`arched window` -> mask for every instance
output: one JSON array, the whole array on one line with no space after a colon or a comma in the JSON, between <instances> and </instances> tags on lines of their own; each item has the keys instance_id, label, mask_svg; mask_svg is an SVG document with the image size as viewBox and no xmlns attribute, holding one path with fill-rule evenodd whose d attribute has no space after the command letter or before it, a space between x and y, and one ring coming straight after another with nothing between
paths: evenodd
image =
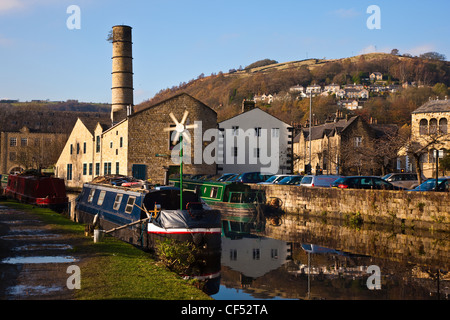
<instances>
[{"instance_id":1,"label":"arched window","mask_svg":"<svg viewBox=\"0 0 450 320\"><path fill-rule=\"evenodd\" d=\"M437 134L438 124L437 119L433 118L431 120L430 118L429 127L429 134Z\"/></svg>"},{"instance_id":2,"label":"arched window","mask_svg":"<svg viewBox=\"0 0 450 320\"><path fill-rule=\"evenodd\" d=\"M419 133L420 135L424 135L428 134L428 123L427 119L421 119L419 125Z\"/></svg>"},{"instance_id":3,"label":"arched window","mask_svg":"<svg viewBox=\"0 0 450 320\"><path fill-rule=\"evenodd\" d=\"M439 133L443 134L447 134L448 133L447 128L447 122L448 122L446 118L441 118L439 121Z\"/></svg>"}]
</instances>

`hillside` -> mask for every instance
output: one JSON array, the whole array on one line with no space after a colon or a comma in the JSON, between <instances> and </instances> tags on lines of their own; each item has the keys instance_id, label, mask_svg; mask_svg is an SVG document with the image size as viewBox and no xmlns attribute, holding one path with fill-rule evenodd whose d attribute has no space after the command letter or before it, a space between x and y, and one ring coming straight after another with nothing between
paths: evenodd
<instances>
[{"instance_id":1,"label":"hillside","mask_svg":"<svg viewBox=\"0 0 450 320\"><path fill-rule=\"evenodd\" d=\"M446 94L450 83L450 63L446 61L426 59L415 57L407 57L381 53L373 53L348 58L328 60L314 59L277 63L225 73L221 72L207 77L201 76L186 83L182 83L177 86L162 90L151 99L135 107L136 110L140 110L181 92L185 92L200 100L218 112L219 121L233 116L239 112L241 104L244 99L252 99L256 95L268 94L277 95L277 100L269 104L265 103L258 103L259 107L287 122L295 121L300 122L304 121L309 105L309 99L300 99L289 92L289 88L296 85L301 85L305 87L311 84L317 84L322 86L333 83L341 85L359 83L366 85L370 85L369 76L371 72L382 72L384 84L402 84L406 82L415 83L416 86L398 94L396 98L401 98L406 109L401 111L401 116L389 119L396 123L401 124L408 120L410 111L425 101L431 96L437 94L433 88L435 84L441 83L445 90L438 92L442 96ZM366 117L375 117L383 122L383 117L378 117L375 111L379 110L381 104L383 111L382 116L387 117L386 110L400 103L390 96L371 97L366 103L364 110L360 111ZM333 97L314 97L315 112L318 122L323 121L331 114L337 111L337 100Z\"/></svg>"}]
</instances>

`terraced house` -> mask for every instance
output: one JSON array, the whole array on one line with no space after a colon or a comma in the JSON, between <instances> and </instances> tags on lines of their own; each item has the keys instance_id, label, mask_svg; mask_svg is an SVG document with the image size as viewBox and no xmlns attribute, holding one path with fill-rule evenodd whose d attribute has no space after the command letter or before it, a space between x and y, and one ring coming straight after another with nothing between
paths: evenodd
<instances>
[{"instance_id":1,"label":"terraced house","mask_svg":"<svg viewBox=\"0 0 450 320\"><path fill-rule=\"evenodd\" d=\"M436 157L441 158L450 150L450 137L448 125L450 121L450 100L430 100L414 111L412 112L411 135L411 146L409 151L411 155L419 157L419 164L425 177L430 178L435 176L436 168Z\"/></svg>"}]
</instances>

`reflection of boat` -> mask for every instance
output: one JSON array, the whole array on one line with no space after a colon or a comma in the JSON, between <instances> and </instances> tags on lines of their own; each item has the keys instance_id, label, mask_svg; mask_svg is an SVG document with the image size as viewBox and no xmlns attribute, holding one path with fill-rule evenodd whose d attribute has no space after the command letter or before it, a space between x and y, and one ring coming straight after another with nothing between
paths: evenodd
<instances>
[{"instance_id":1,"label":"reflection of boat","mask_svg":"<svg viewBox=\"0 0 450 320\"><path fill-rule=\"evenodd\" d=\"M252 190L249 185L232 182L222 182L195 180L183 179L183 190L189 190L198 193L200 196L210 207L221 211L222 217L226 217L238 221L244 221L250 217L254 217L258 213L257 208L257 204L265 204L265 195L263 191L257 190ZM170 179L170 183L178 187L180 183L178 179Z\"/></svg>"},{"instance_id":2,"label":"reflection of boat","mask_svg":"<svg viewBox=\"0 0 450 320\"><path fill-rule=\"evenodd\" d=\"M68 203L68 199L65 188L64 180L62 179L52 177L38 174L25 174L21 175L9 175L7 185L4 192L7 197L12 198L25 203L41 206L46 206L59 211L67 207Z\"/></svg>"},{"instance_id":3,"label":"reflection of boat","mask_svg":"<svg viewBox=\"0 0 450 320\"><path fill-rule=\"evenodd\" d=\"M88 183L84 185L81 193L77 199L76 210L77 220L84 223L92 224L97 216L103 230L108 230L122 240L148 248L154 245L154 241L161 238L167 237L182 241L190 241L197 245L203 245L211 248L220 247L220 241L221 225L220 212L207 207L196 194L188 191L183 191L182 204L183 210L180 210L180 192L178 188L170 187L162 187L149 190L126 188L103 184Z\"/></svg>"},{"instance_id":4,"label":"reflection of boat","mask_svg":"<svg viewBox=\"0 0 450 320\"><path fill-rule=\"evenodd\" d=\"M341 255L344 255L344 253L340 251L337 250L324 247L313 244L301 244L302 249L306 252L308 253L312 253L323 254L329 253Z\"/></svg>"}]
</instances>

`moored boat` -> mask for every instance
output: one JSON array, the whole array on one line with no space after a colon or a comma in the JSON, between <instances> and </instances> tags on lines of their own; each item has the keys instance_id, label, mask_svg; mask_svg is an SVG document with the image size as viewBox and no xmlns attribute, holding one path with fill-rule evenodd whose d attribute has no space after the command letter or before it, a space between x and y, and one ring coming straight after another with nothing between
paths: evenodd
<instances>
[{"instance_id":1,"label":"moored boat","mask_svg":"<svg viewBox=\"0 0 450 320\"><path fill-rule=\"evenodd\" d=\"M99 221L101 229L106 231L123 240L147 249L154 247L156 240L167 237L182 241L190 241L197 245L213 249L220 247L221 221L220 212L209 208L194 192L184 191L182 195L182 207L180 207L180 189L173 187L156 187L150 190L122 187L104 184L88 183L83 186L81 194L77 198L75 211L77 221L88 224L94 224L95 220Z\"/></svg>"},{"instance_id":2,"label":"moored boat","mask_svg":"<svg viewBox=\"0 0 450 320\"><path fill-rule=\"evenodd\" d=\"M49 176L37 174L22 174L18 175L9 175L7 185L4 191L6 197L18 200L18 201L34 205L49 207L57 211L60 211L66 208L68 204L68 198L66 194L65 184L63 179L61 179Z\"/></svg>"},{"instance_id":3,"label":"moored boat","mask_svg":"<svg viewBox=\"0 0 450 320\"><path fill-rule=\"evenodd\" d=\"M248 222L256 217L258 213L258 206L264 205L266 201L264 192L259 190L254 190L250 188L250 186L242 183L228 182L205 181L184 179L183 182L183 190L189 190L198 193L201 199L212 208L215 209L220 210L223 218L240 222ZM179 188L180 183L178 179L169 179L170 183Z\"/></svg>"}]
</instances>

